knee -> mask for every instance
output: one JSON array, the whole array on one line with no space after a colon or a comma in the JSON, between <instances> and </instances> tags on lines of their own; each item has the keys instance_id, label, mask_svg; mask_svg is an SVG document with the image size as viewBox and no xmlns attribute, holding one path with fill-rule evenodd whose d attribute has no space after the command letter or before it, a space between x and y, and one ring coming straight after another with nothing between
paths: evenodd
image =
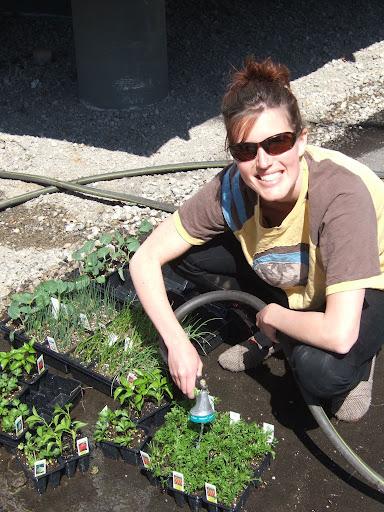
<instances>
[{"instance_id":1,"label":"knee","mask_svg":"<svg viewBox=\"0 0 384 512\"><path fill-rule=\"evenodd\" d=\"M342 393L351 388L351 384L354 380L354 369L348 365L343 363L343 356L329 352L306 345L298 345L293 349L290 361L293 371L301 386L314 396L318 398L327 399Z\"/></svg>"}]
</instances>

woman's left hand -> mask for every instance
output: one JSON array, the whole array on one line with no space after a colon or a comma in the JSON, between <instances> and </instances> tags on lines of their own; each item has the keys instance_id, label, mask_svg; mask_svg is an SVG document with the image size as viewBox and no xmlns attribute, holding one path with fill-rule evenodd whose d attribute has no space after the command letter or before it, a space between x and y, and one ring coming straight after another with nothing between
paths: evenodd
<instances>
[{"instance_id":1,"label":"woman's left hand","mask_svg":"<svg viewBox=\"0 0 384 512\"><path fill-rule=\"evenodd\" d=\"M278 343L277 336L277 332L274 326L274 320L275 316L278 311L279 305L275 303L270 303L257 313L256 318L256 325L264 335L265 335L275 343Z\"/></svg>"}]
</instances>

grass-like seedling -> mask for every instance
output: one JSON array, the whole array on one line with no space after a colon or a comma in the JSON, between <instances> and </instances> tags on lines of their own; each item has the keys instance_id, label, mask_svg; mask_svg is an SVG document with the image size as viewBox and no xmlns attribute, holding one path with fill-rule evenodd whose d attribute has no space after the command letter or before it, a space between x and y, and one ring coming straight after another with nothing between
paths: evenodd
<instances>
[{"instance_id":1,"label":"grass-like seedling","mask_svg":"<svg viewBox=\"0 0 384 512\"><path fill-rule=\"evenodd\" d=\"M89 336L89 331L99 328L98 326L112 320L117 314L117 307L116 302L111 294L103 293L97 285L91 283L88 287L76 290L66 296L59 304L58 308L50 305L30 316L25 323L25 331L28 336L34 336L39 342L43 342L48 335L54 339L59 350L64 352L77 345L79 341Z\"/></svg>"},{"instance_id":2,"label":"grass-like seedling","mask_svg":"<svg viewBox=\"0 0 384 512\"><path fill-rule=\"evenodd\" d=\"M98 330L94 335L80 342L75 351L75 356L86 363L93 363L96 370L111 377L126 375L131 371L143 369L150 371L162 365L157 345L158 334L151 321L141 308L134 308L128 305L122 309L113 321L107 326Z\"/></svg>"},{"instance_id":3,"label":"grass-like seedling","mask_svg":"<svg viewBox=\"0 0 384 512\"><path fill-rule=\"evenodd\" d=\"M244 489L255 480L254 471L258 464L268 452L274 455L274 443L270 444L268 440L268 434L255 423L248 423L242 420L231 424L229 413L218 413L215 421L208 426L199 443L200 433L200 426L192 423L188 420L188 410L180 405L175 405L165 418L165 423L155 434L149 446L149 452L151 460L149 469L165 483L174 470L184 474L186 492L193 494L204 494L204 486L205 482L215 485L219 502L227 506L233 506Z\"/></svg>"}]
</instances>

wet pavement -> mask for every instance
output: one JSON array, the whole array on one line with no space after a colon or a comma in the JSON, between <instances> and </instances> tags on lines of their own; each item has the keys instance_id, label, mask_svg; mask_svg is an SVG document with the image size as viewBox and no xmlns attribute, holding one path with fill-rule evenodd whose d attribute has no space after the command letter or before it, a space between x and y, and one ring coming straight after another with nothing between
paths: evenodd
<instances>
[{"instance_id":1,"label":"wet pavement","mask_svg":"<svg viewBox=\"0 0 384 512\"><path fill-rule=\"evenodd\" d=\"M264 477L264 484L250 495L244 510L283 512L291 511L314 512L348 511L353 512L377 512L383 509L384 495L365 483L335 450L311 416L282 358L273 357L256 370L235 374L222 370L217 363L217 356L229 346L224 344L204 359L204 369L211 393L219 397L221 410L233 410L254 421L273 423L277 440L276 457ZM0 512L33 512L37 511L56 512L135 512L168 512L179 510L171 497L161 494L158 489L152 487L136 468L125 463L104 458L100 450L93 450L90 471L85 474L76 473L70 480L64 476L58 489L49 489L40 497L25 480L13 456L4 448L0 448ZM379 473L384 474L383 430L384 392L384 357L380 353L376 366L372 406L366 416L356 424L333 423L346 442L370 465ZM344 151L372 166L375 171L381 174L384 170L383 130L367 130L343 147ZM90 436L98 413L111 399L91 388L85 388L83 399L74 407L73 416L89 423L84 432Z\"/></svg>"}]
</instances>

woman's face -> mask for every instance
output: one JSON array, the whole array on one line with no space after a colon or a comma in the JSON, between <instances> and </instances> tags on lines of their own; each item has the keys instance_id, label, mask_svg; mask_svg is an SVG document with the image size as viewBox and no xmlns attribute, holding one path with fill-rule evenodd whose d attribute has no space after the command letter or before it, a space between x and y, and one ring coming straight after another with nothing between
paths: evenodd
<instances>
[{"instance_id":1,"label":"woman's face","mask_svg":"<svg viewBox=\"0 0 384 512\"><path fill-rule=\"evenodd\" d=\"M300 163L300 157L304 154L307 138L306 130L303 130L291 149L279 155L271 156L260 146L253 160L244 162L238 161L236 162L243 180L253 190L266 202L274 202L295 203L300 193L301 182ZM289 121L288 115L284 107L266 109L259 115L248 135L242 142L260 142L276 134L294 131Z\"/></svg>"}]
</instances>

